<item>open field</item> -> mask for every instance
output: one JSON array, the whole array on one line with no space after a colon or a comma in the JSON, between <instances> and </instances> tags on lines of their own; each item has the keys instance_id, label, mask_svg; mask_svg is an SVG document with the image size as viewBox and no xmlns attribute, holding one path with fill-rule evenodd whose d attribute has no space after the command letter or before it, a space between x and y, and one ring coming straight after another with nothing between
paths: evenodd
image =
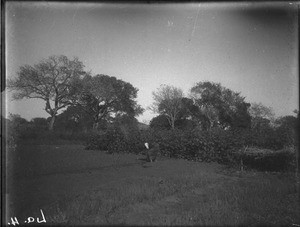
<instances>
[{"instance_id":1,"label":"open field","mask_svg":"<svg viewBox=\"0 0 300 227\"><path fill-rule=\"evenodd\" d=\"M19 147L13 159L13 168L9 170L8 180L9 206L9 216L17 216L19 220L37 214L42 209L48 224L74 224L97 225L117 224L140 225L268 225L285 225L300 224L299 192L293 174L283 173L265 173L252 171L242 172L214 163L203 163L172 159L160 158L154 163L144 163L142 155L124 154L116 154L110 155L100 151L87 151L82 145L68 144L61 143L48 145L25 144Z\"/></svg>"}]
</instances>

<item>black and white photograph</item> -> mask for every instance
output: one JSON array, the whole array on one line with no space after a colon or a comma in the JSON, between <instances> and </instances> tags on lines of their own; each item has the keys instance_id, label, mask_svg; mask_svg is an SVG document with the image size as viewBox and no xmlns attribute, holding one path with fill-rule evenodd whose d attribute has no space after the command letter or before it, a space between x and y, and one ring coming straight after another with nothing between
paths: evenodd
<instances>
[{"instance_id":1,"label":"black and white photograph","mask_svg":"<svg viewBox=\"0 0 300 227\"><path fill-rule=\"evenodd\" d=\"M1 148L2 226L106 226L110 225L147 226L300 226L299 111L299 1L276 1L272 2L254 1L233 2L221 1L169 2L143 1L139 2L55 1L5 1L1 2L1 58Z\"/></svg>"}]
</instances>

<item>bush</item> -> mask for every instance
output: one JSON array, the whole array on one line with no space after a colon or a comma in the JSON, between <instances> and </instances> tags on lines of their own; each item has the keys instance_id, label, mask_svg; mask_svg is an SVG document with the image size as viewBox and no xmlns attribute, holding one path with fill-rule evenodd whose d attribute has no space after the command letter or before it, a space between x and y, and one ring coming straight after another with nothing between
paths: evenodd
<instances>
[{"instance_id":1,"label":"bush","mask_svg":"<svg viewBox=\"0 0 300 227\"><path fill-rule=\"evenodd\" d=\"M86 149L89 150L103 150L107 151L110 143L111 143L113 134L106 132L108 133L100 133L92 132L88 137L86 144Z\"/></svg>"},{"instance_id":2,"label":"bush","mask_svg":"<svg viewBox=\"0 0 300 227\"><path fill-rule=\"evenodd\" d=\"M283 149L278 151L274 151L266 149L250 148L248 152L243 153L240 158L242 158L243 162L243 163L247 168L251 168L256 169L262 171L282 171L292 169L295 167L295 151L287 149Z\"/></svg>"},{"instance_id":3,"label":"bush","mask_svg":"<svg viewBox=\"0 0 300 227\"><path fill-rule=\"evenodd\" d=\"M167 116L163 115L159 115L151 119L149 126L151 126L149 127L155 130L167 130L171 129L170 123L169 122Z\"/></svg>"},{"instance_id":4,"label":"bush","mask_svg":"<svg viewBox=\"0 0 300 227\"><path fill-rule=\"evenodd\" d=\"M117 153L121 152L128 153L134 153L139 154L144 148L144 142L148 140L142 136L136 129L122 129L116 126L115 126L102 133L92 133L87 140L86 149L96 149L101 150L108 151L108 153Z\"/></svg>"},{"instance_id":5,"label":"bush","mask_svg":"<svg viewBox=\"0 0 300 227\"><path fill-rule=\"evenodd\" d=\"M230 130L214 129L210 131L201 131L197 130L183 131L178 129L170 130L155 130L151 129L143 131L132 129L122 130L117 127L115 127L102 134L95 134L90 137L86 149L94 149L105 150L111 153L133 153L138 154L144 151L144 142L157 142L160 147L161 155L173 158L180 158L189 160L210 162L212 161L224 164L238 165L242 156L245 165L251 168L274 170L282 170L287 169L293 159L291 153L282 152L278 152L267 155L257 156L250 156L240 152L244 147L251 144L269 147L273 140L270 136L268 140L264 138L260 140L251 130Z\"/></svg>"},{"instance_id":6,"label":"bush","mask_svg":"<svg viewBox=\"0 0 300 227\"><path fill-rule=\"evenodd\" d=\"M97 134L91 135L87 143L86 149L94 149L105 150L111 153L125 152L126 153L141 153L144 149L144 142L156 142L160 145L161 155L174 158L181 158L190 160L205 161L217 161L221 163L227 163L231 161L231 156L232 152L239 149L242 145L234 133L222 130L218 130L210 132L192 131L182 131L177 129L173 130L153 130L139 131L133 130L126 133L118 128L116 126L115 128L108 130L103 134Z\"/></svg>"},{"instance_id":7,"label":"bush","mask_svg":"<svg viewBox=\"0 0 300 227\"><path fill-rule=\"evenodd\" d=\"M236 135L238 136L240 140L242 140L245 146L261 148L262 149L267 149L278 150L282 149L287 146L291 145L291 143L287 143L285 136L282 132L281 130L275 129L269 127L262 130L261 131L255 130L241 130L237 131Z\"/></svg>"}]
</instances>

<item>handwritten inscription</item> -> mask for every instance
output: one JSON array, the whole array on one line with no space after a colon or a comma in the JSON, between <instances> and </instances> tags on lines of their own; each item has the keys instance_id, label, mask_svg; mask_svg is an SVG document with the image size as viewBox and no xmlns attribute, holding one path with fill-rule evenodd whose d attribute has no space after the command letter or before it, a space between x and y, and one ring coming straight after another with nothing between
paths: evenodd
<instances>
[{"instance_id":1,"label":"handwritten inscription","mask_svg":"<svg viewBox=\"0 0 300 227\"><path fill-rule=\"evenodd\" d=\"M46 219L42 210L40 208L41 216L42 217L28 217L25 221L21 222L16 218L18 217L11 217L10 222L8 222L8 225L12 225L14 226L18 225L25 223L25 224L36 223L46 223Z\"/></svg>"}]
</instances>

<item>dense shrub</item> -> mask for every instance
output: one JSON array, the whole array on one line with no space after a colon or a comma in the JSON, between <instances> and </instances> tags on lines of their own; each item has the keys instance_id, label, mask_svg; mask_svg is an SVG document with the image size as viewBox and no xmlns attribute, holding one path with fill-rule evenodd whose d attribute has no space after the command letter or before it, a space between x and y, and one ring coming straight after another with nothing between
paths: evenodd
<instances>
[{"instance_id":1,"label":"dense shrub","mask_svg":"<svg viewBox=\"0 0 300 227\"><path fill-rule=\"evenodd\" d=\"M183 158L191 160L206 161L216 161L222 163L226 163L231 161L231 157L233 152L241 148L243 144L236 136L234 132L222 130L215 130L208 132L203 132L195 130L190 131L171 130L173 131L161 132L160 135L161 135L160 142L162 152L171 157Z\"/></svg>"},{"instance_id":2,"label":"dense shrub","mask_svg":"<svg viewBox=\"0 0 300 227\"><path fill-rule=\"evenodd\" d=\"M279 150L285 148L283 147L294 145L294 144L287 141L285 135L281 130L272 128L266 128L266 129L262 131L254 130L239 130L236 134L239 138L243 142L245 146L255 147L265 149Z\"/></svg>"},{"instance_id":3,"label":"dense shrub","mask_svg":"<svg viewBox=\"0 0 300 227\"><path fill-rule=\"evenodd\" d=\"M149 126L151 126L149 127L155 130L166 130L171 129L171 126L168 120L167 116L163 115L159 115L151 119Z\"/></svg>"},{"instance_id":4,"label":"dense shrub","mask_svg":"<svg viewBox=\"0 0 300 227\"><path fill-rule=\"evenodd\" d=\"M203 131L197 130L183 131L178 129L170 130L155 130L151 129L143 131L139 131L134 129L120 130L122 128L114 127L102 134L95 134L90 137L86 149L94 149L105 150L111 153L117 153L122 152L139 154L145 149L144 142L156 142L160 145L161 155L173 158L180 158L189 160L210 162L213 161L224 164L237 165L242 157L246 166L263 170L283 170L287 168L293 159L291 153L282 152L278 152L266 155L247 155L241 151L247 146L255 146L259 148L265 147L268 148L274 146L281 147L275 141L278 135L274 133L273 135L265 136L259 134L255 134L250 130L232 130L214 129L210 131Z\"/></svg>"},{"instance_id":5,"label":"dense shrub","mask_svg":"<svg viewBox=\"0 0 300 227\"><path fill-rule=\"evenodd\" d=\"M171 128L171 126L168 119L166 115L158 115L151 120L149 125L151 129L156 130L170 130ZM186 119L182 118L184 119L179 119L175 120L174 124L176 129L183 130L193 130L197 126L196 122L188 119Z\"/></svg>"},{"instance_id":6,"label":"dense shrub","mask_svg":"<svg viewBox=\"0 0 300 227\"><path fill-rule=\"evenodd\" d=\"M255 147L270 149L277 150L284 148L284 142L281 138L282 135L277 131L273 129L268 129L270 130L260 131L262 132L255 131L251 131L249 137L251 140L247 144Z\"/></svg>"},{"instance_id":7,"label":"dense shrub","mask_svg":"<svg viewBox=\"0 0 300 227\"><path fill-rule=\"evenodd\" d=\"M91 134L90 132L88 139L87 137L86 145L86 149L91 150L108 150L109 142L110 144L113 140L113 134L109 132L102 133L92 132Z\"/></svg>"},{"instance_id":8,"label":"dense shrub","mask_svg":"<svg viewBox=\"0 0 300 227\"><path fill-rule=\"evenodd\" d=\"M6 122L7 138L7 142L10 143L13 141L16 143L27 141L43 141L47 142L55 140L72 140L83 141L87 139L85 138L90 138L89 133L81 131L70 130L64 129L65 130L55 128L52 132L48 130L47 120L44 118L33 118L30 122L23 118L18 115L11 115L10 120L6 119L5 122Z\"/></svg>"},{"instance_id":9,"label":"dense shrub","mask_svg":"<svg viewBox=\"0 0 300 227\"><path fill-rule=\"evenodd\" d=\"M156 142L160 145L161 155L174 158L182 158L190 160L207 161L217 161L221 163L230 162L231 154L234 150L238 150L242 145L236 137L234 133L225 132L224 130L220 130L209 132L192 131L170 130L164 130L158 131L152 130L140 131L132 131L126 134L117 128L107 131L103 134L95 134L90 137L87 144L86 149L93 149L106 150L110 153L129 152L138 154L144 150L144 142Z\"/></svg>"},{"instance_id":10,"label":"dense shrub","mask_svg":"<svg viewBox=\"0 0 300 227\"><path fill-rule=\"evenodd\" d=\"M195 121L187 119L179 119L175 121L175 126L177 129L184 130L192 130L196 128L197 127L197 123Z\"/></svg>"},{"instance_id":11,"label":"dense shrub","mask_svg":"<svg viewBox=\"0 0 300 227\"><path fill-rule=\"evenodd\" d=\"M243 165L247 167L248 168L252 168L257 169L263 171L280 171L284 170L293 169L295 166L295 150L286 148L278 151L269 150L267 149L249 148L249 150L243 153L240 153L240 157L239 158L243 160Z\"/></svg>"},{"instance_id":12,"label":"dense shrub","mask_svg":"<svg viewBox=\"0 0 300 227\"><path fill-rule=\"evenodd\" d=\"M87 140L86 149L95 149L107 151L110 153L117 153L121 152L130 153L139 153L144 147L144 141L146 141L146 137L144 140L141 134L137 130L130 128L125 129L115 126L111 128L102 133L92 133Z\"/></svg>"},{"instance_id":13,"label":"dense shrub","mask_svg":"<svg viewBox=\"0 0 300 227\"><path fill-rule=\"evenodd\" d=\"M140 143L140 139L138 134L134 131L130 133L126 134L124 132L117 130L119 129L115 129L111 131L110 132L113 139L110 142L108 146L108 151L111 153L117 153L121 152L128 153L139 153L139 148L142 148L142 143Z\"/></svg>"}]
</instances>

